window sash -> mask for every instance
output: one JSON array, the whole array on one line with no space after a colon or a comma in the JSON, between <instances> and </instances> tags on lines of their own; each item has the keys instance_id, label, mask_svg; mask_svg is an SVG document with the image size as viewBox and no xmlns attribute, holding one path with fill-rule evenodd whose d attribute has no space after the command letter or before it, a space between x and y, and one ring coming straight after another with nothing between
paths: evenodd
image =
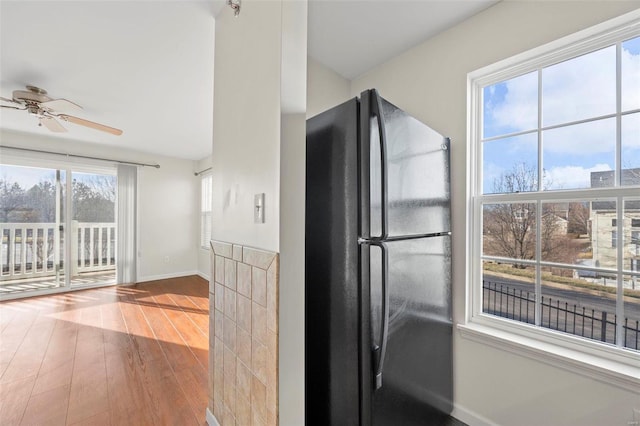
<instances>
[{"instance_id":1,"label":"window sash","mask_svg":"<svg viewBox=\"0 0 640 426\"><path fill-rule=\"evenodd\" d=\"M622 235L622 215L624 198L637 196L638 187L620 187L620 141L621 116L639 111L621 111L620 80L620 47L622 42L640 35L640 20L637 13L633 18L624 17L579 34L573 35L469 74L468 97L469 107L468 150L471 168L468 185L469 191L467 216L469 225L468 269L469 302L471 309L467 310L467 321L493 322L492 318L487 318L482 311L482 261L491 257L482 255L482 209L485 204L500 202L522 203L526 201L538 204L560 200L574 200L604 198L616 198L618 203L618 235ZM615 114L581 120L575 123L560 123L548 128L557 128L604 118L615 118L617 131L616 144L616 186L608 188L584 188L569 190L536 191L527 193L483 194L481 146L483 142L532 133L539 133L548 129L542 127L539 113L538 128L516 133L483 139L482 129L483 117L483 89L488 86L505 81L536 70L540 73L544 68L612 45L617 45L617 109ZM623 252L623 244L617 244L618 263L615 271L618 277L618 317L623 317L622 298ZM540 242L538 241L536 259L533 263L536 268L536 276L540 277L540 269L545 263L540 260ZM511 320L507 325L515 330L521 328L521 324ZM540 328L535 332L545 336L550 331ZM597 342L586 342L588 348L597 347ZM572 340L572 336L561 336L561 340ZM541 108L539 87L538 108ZM501 324L505 321L500 319L495 324ZM539 142L537 154L541 155Z\"/></svg>"}]
</instances>

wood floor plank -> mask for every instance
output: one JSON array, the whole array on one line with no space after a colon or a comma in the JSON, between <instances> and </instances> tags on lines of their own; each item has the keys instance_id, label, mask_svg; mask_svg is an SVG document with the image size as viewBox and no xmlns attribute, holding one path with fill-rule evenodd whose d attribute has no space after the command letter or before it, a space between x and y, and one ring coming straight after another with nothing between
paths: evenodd
<instances>
[{"instance_id":1,"label":"wood floor plank","mask_svg":"<svg viewBox=\"0 0 640 426\"><path fill-rule=\"evenodd\" d=\"M136 424L187 425L204 424L207 403L208 323L208 282L198 277L185 277L130 286L116 286L0 303L3 315L0 324L0 424L5 425L129 425Z\"/></svg>"},{"instance_id":2,"label":"wood floor plank","mask_svg":"<svg viewBox=\"0 0 640 426\"><path fill-rule=\"evenodd\" d=\"M35 381L35 377L28 377L6 383L0 383L0 423L8 425L16 425L20 424L30 397Z\"/></svg>"},{"instance_id":3,"label":"wood floor plank","mask_svg":"<svg viewBox=\"0 0 640 426\"><path fill-rule=\"evenodd\" d=\"M23 425L53 426L64 425L66 422L67 409L69 401L69 385L56 388L31 396L20 424Z\"/></svg>"}]
</instances>

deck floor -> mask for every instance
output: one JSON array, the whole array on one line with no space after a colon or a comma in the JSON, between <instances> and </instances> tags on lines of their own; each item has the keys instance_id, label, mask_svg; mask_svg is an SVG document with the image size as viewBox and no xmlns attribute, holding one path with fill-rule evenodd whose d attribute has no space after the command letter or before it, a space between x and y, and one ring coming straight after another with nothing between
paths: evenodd
<instances>
[{"instance_id":1,"label":"deck floor","mask_svg":"<svg viewBox=\"0 0 640 426\"><path fill-rule=\"evenodd\" d=\"M28 292L38 290L57 288L61 286L57 282L55 276L48 276L26 279L21 279L0 281L0 295L5 294L13 294L25 292L25 296L28 296ZM81 288L87 286L93 286L101 284L108 285L116 284L116 275L114 270L109 271L81 273L70 281L72 289ZM63 276L60 280L64 280Z\"/></svg>"}]
</instances>

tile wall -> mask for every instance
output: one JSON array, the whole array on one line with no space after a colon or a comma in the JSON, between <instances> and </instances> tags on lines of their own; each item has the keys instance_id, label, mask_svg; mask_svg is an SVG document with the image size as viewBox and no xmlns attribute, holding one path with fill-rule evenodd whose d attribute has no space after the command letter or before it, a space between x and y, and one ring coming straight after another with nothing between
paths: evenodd
<instances>
[{"instance_id":1,"label":"tile wall","mask_svg":"<svg viewBox=\"0 0 640 426\"><path fill-rule=\"evenodd\" d=\"M234 244L212 241L212 272L210 286L209 408L221 426L276 426L278 422L278 297L278 254Z\"/></svg>"}]
</instances>

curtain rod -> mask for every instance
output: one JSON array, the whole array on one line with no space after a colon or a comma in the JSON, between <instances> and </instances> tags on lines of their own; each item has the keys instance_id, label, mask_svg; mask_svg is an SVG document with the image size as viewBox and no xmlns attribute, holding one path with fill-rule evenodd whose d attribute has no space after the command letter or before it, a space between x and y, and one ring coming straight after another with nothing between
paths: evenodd
<instances>
[{"instance_id":1,"label":"curtain rod","mask_svg":"<svg viewBox=\"0 0 640 426\"><path fill-rule=\"evenodd\" d=\"M198 172L195 172L194 174L195 176L199 176L199 175L208 171L212 169L212 167L209 167L205 169Z\"/></svg>"},{"instance_id":2,"label":"curtain rod","mask_svg":"<svg viewBox=\"0 0 640 426\"><path fill-rule=\"evenodd\" d=\"M104 158L72 154L68 154L50 151L18 147L8 146L1 145L0 148L4 148L22 151L26 151L30 152L50 154L77 158L97 160L113 162L120 164L134 165L138 166L160 168L160 165L156 164L150 164L117 160L113 159Z\"/></svg>"}]
</instances>

